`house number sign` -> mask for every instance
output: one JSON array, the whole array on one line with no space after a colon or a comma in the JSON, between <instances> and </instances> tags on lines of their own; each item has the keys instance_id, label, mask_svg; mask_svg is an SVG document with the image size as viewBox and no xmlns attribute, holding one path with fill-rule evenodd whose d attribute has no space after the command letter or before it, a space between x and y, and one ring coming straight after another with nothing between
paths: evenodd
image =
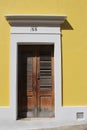
<instances>
[{"instance_id":1,"label":"house number sign","mask_svg":"<svg viewBox=\"0 0 87 130\"><path fill-rule=\"evenodd\" d=\"M37 27L31 27L30 30L32 32L37 32Z\"/></svg>"}]
</instances>

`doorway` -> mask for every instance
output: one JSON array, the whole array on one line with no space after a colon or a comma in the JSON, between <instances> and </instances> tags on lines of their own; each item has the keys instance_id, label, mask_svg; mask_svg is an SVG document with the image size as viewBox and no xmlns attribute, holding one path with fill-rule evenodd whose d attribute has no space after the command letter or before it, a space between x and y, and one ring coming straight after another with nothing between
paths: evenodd
<instances>
[{"instance_id":1,"label":"doorway","mask_svg":"<svg viewBox=\"0 0 87 130\"><path fill-rule=\"evenodd\" d=\"M18 119L20 118L43 117L54 117L54 46L52 45L18 45Z\"/></svg>"}]
</instances>

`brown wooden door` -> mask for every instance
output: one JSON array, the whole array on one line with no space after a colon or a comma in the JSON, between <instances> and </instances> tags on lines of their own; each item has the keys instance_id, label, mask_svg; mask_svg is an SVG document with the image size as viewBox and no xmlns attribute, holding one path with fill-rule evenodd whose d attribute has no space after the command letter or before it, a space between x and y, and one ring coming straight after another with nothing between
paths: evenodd
<instances>
[{"instance_id":1,"label":"brown wooden door","mask_svg":"<svg viewBox=\"0 0 87 130\"><path fill-rule=\"evenodd\" d=\"M54 70L53 72L54 66L54 50L53 45L44 45L38 46L40 45L35 46L25 45L19 45L18 48L18 118L29 117L53 117L54 115Z\"/></svg>"}]
</instances>

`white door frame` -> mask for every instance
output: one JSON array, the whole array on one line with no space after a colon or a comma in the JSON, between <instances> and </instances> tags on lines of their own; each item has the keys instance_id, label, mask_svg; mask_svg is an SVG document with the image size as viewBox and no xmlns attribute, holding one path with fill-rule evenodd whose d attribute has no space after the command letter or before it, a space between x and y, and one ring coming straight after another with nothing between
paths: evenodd
<instances>
[{"instance_id":1,"label":"white door frame","mask_svg":"<svg viewBox=\"0 0 87 130\"><path fill-rule=\"evenodd\" d=\"M55 108L55 119L59 117L60 108L62 107L62 99L61 92L62 94L61 87L61 37L60 26L64 21L66 17L67 16L60 16L54 15L56 16L49 15L51 16L46 15L40 16L42 15L7 15L6 18L9 23L12 27L11 28L11 39L10 64L10 104L11 118L15 120L17 119L17 92L17 70L17 55L18 53L17 48L18 44L24 45L25 44L29 45L32 44L40 45L42 44L46 45L51 44L49 45L54 44L54 82Z\"/></svg>"},{"instance_id":2,"label":"white door frame","mask_svg":"<svg viewBox=\"0 0 87 130\"><path fill-rule=\"evenodd\" d=\"M22 27L18 28L16 27L12 27L11 32L11 50L10 55L11 53L11 57L10 62L11 60L10 69L10 94L11 100L10 100L12 115L13 115L13 119L17 119L17 89L18 91L17 86L17 64L18 66L17 59L17 53L18 55L17 47L19 44L22 45L54 45L54 84L55 106L55 118L57 118L59 117L58 110L61 106L62 101L61 96L62 98L61 93L61 52L60 35L60 27L53 28L49 27L43 28L45 27L38 27L37 29L37 33L35 34L30 34L31 28L29 27ZM49 33L46 32L50 30L52 33L53 31L51 30L55 30L55 34ZM28 30L26 34L26 32L27 28ZM43 34L43 30L45 30L44 32ZM15 31L16 29L16 33ZM39 30L39 34L38 32Z\"/></svg>"}]
</instances>

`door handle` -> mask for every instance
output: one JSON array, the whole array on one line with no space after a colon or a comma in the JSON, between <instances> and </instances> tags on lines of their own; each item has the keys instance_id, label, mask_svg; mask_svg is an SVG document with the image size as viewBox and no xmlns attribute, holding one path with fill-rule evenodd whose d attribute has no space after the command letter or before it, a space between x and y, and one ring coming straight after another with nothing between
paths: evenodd
<instances>
[{"instance_id":1,"label":"door handle","mask_svg":"<svg viewBox=\"0 0 87 130\"><path fill-rule=\"evenodd\" d=\"M38 81L40 78L40 73L38 71L37 76Z\"/></svg>"}]
</instances>

